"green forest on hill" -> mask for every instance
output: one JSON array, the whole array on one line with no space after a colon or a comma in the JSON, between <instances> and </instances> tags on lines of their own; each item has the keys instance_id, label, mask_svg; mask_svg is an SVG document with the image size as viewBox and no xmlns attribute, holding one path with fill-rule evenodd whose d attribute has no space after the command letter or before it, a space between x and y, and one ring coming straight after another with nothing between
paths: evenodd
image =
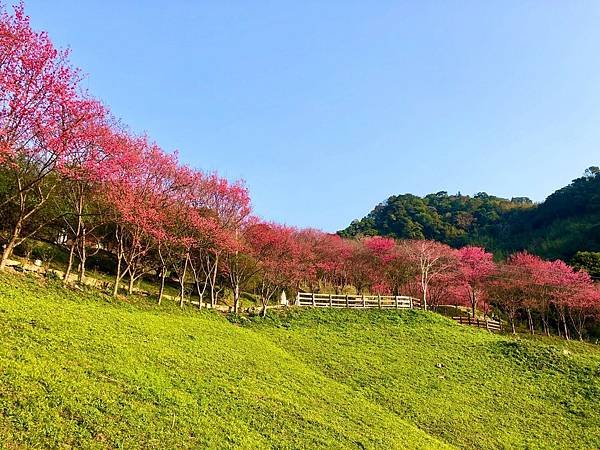
<instances>
[{"instance_id":1,"label":"green forest on hill","mask_svg":"<svg viewBox=\"0 0 600 450\"><path fill-rule=\"evenodd\" d=\"M354 221L338 234L344 237L377 235L409 239L433 239L457 247L470 244L483 246L500 257L521 250L527 250L545 258L570 260L579 251L600 252L600 168L590 166L583 175L552 194L543 203L535 204L527 197L516 197L509 200L482 193L472 196L440 192L421 197L410 194L392 196L376 207L363 219Z\"/></svg>"}]
</instances>

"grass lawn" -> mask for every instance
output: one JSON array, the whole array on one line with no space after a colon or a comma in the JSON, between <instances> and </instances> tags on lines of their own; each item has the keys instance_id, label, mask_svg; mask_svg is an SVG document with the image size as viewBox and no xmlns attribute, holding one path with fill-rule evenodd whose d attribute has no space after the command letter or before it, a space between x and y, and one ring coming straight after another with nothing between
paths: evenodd
<instances>
[{"instance_id":1,"label":"grass lawn","mask_svg":"<svg viewBox=\"0 0 600 450\"><path fill-rule=\"evenodd\" d=\"M442 443L344 384L333 380L294 357L259 333L233 325L217 314L190 309L182 312L170 305L159 308L150 303L127 304L93 292L83 293L66 290L58 283L43 284L32 278L2 274L0 281L0 438L6 447L55 447L63 444L79 447L165 448L238 446L247 448L266 447L347 448L442 447Z\"/></svg>"},{"instance_id":2,"label":"grass lawn","mask_svg":"<svg viewBox=\"0 0 600 450\"><path fill-rule=\"evenodd\" d=\"M188 308L182 311L170 302L158 308L152 299L114 300L97 292L65 290L59 282L45 283L27 276L0 275L0 439L5 447L168 448L202 447L349 448L527 447L600 448L600 350L595 345L557 341L513 339L459 326L440 316L418 311L379 311L303 310L233 324L215 313Z\"/></svg>"},{"instance_id":3,"label":"grass lawn","mask_svg":"<svg viewBox=\"0 0 600 450\"><path fill-rule=\"evenodd\" d=\"M350 387L359 394L448 443L463 447L492 448L600 448L600 346L554 339L522 339L492 334L485 331L458 325L443 316L417 311L366 311L321 309L290 313L252 322L250 327L321 373Z\"/></svg>"}]
</instances>

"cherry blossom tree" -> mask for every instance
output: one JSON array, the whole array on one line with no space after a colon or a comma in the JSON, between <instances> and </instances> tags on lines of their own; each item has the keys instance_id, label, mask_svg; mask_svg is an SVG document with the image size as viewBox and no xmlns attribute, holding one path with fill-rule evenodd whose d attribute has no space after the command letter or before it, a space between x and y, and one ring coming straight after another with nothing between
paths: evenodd
<instances>
[{"instance_id":1,"label":"cherry blossom tree","mask_svg":"<svg viewBox=\"0 0 600 450\"><path fill-rule=\"evenodd\" d=\"M233 311L236 315L239 311L241 289L260 270L251 254L252 252L248 238L253 226L259 221L253 217L248 217L238 226L234 233L232 245L227 250L224 255L224 267L226 272L226 276L233 295Z\"/></svg>"},{"instance_id":2,"label":"cherry blossom tree","mask_svg":"<svg viewBox=\"0 0 600 450\"><path fill-rule=\"evenodd\" d=\"M584 271L576 271L561 260L558 260L547 263L546 281L550 286L550 302L553 306L557 314L559 335L561 332L561 323L562 325L562 334L566 339L570 339L568 320L569 312L577 306L584 305L588 302L593 303L596 298L592 280L588 273Z\"/></svg>"},{"instance_id":3,"label":"cherry blossom tree","mask_svg":"<svg viewBox=\"0 0 600 450\"><path fill-rule=\"evenodd\" d=\"M516 333L516 322L520 312L525 309L526 305L525 298L527 286L529 282L527 278L526 272L522 271L513 261L509 260L509 262L499 265L493 277L488 283L487 288L490 294L492 304L505 313L511 326L512 334ZM533 324L531 320L531 315L529 312L528 321L530 331L533 332Z\"/></svg>"},{"instance_id":4,"label":"cherry blossom tree","mask_svg":"<svg viewBox=\"0 0 600 450\"><path fill-rule=\"evenodd\" d=\"M176 175L179 168L176 155L165 153L154 144L149 143L146 137L124 137L121 155L121 165L113 172L105 187L107 199L112 210L112 219L114 230L115 255L117 262L113 295L117 295L120 282L125 276L129 277L128 293L132 292L135 281L151 269L148 256L153 248L153 230L159 228L164 219L171 196L178 188Z\"/></svg>"},{"instance_id":5,"label":"cherry blossom tree","mask_svg":"<svg viewBox=\"0 0 600 450\"><path fill-rule=\"evenodd\" d=\"M597 285L586 283L586 285L577 290L569 299L568 315L571 323L579 339L583 340L584 335L587 323L592 319L600 317L600 289Z\"/></svg>"},{"instance_id":6,"label":"cherry blossom tree","mask_svg":"<svg viewBox=\"0 0 600 450\"><path fill-rule=\"evenodd\" d=\"M314 272L306 271L309 280L313 280L312 276L314 275L314 280L320 285L325 284L329 284L333 286L337 294L341 294L346 287L350 283L351 273L351 260L353 252L353 245L351 241L344 239L336 235L322 233L318 234L313 231L314 253L312 257L315 262Z\"/></svg>"},{"instance_id":7,"label":"cherry blossom tree","mask_svg":"<svg viewBox=\"0 0 600 450\"><path fill-rule=\"evenodd\" d=\"M61 195L57 202L63 210L63 223L66 227L66 235L70 237L68 262L64 277L68 281L73 267L75 256L79 259L78 281L83 282L85 276L86 262L88 255L88 244L91 239L95 243L96 252L99 248L100 237L94 235L95 230L104 225L105 216L103 213L102 188L112 167L112 162L117 159L120 148L113 120L109 118L108 113L98 101L91 100L81 103L80 110L87 109L89 118L84 124L71 152L62 160L58 170L61 177Z\"/></svg>"},{"instance_id":8,"label":"cherry blossom tree","mask_svg":"<svg viewBox=\"0 0 600 450\"><path fill-rule=\"evenodd\" d=\"M205 193L205 204L204 208L211 212L213 218L212 227L207 227L204 234L204 245L197 246L197 254L200 267L210 288L210 299L212 308L216 305L217 279L220 270L224 272L223 254L228 251L235 251L236 244L235 239L236 234L250 216L251 210L249 192L241 181L232 183L225 179L218 177L215 173L205 177L204 187L200 189Z\"/></svg>"},{"instance_id":9,"label":"cherry blossom tree","mask_svg":"<svg viewBox=\"0 0 600 450\"><path fill-rule=\"evenodd\" d=\"M423 308L428 310L428 304L429 288L432 282L444 275L457 269L457 259L455 251L447 245L435 241L425 240L413 241L404 241L404 251L411 264L415 269L418 278Z\"/></svg>"},{"instance_id":10,"label":"cherry blossom tree","mask_svg":"<svg viewBox=\"0 0 600 450\"><path fill-rule=\"evenodd\" d=\"M60 178L56 174L56 168L70 151L78 136L83 123L89 119L87 108L80 109L81 103L78 97L79 72L70 65L67 52L56 50L46 33L33 31L22 5L18 5L12 15L5 10L0 10L0 158L2 174L4 181L0 195L0 207L14 212L4 217L8 232L0 263L0 271L4 268L15 247L57 218L39 218L39 213L48 203L60 184Z\"/></svg>"},{"instance_id":11,"label":"cherry blossom tree","mask_svg":"<svg viewBox=\"0 0 600 450\"><path fill-rule=\"evenodd\" d=\"M488 280L495 270L495 265L493 261L493 255L485 251L483 248L471 246L461 248L457 251L458 267L458 273L455 279L464 290L469 299L472 315L475 316L478 303L485 294Z\"/></svg>"},{"instance_id":12,"label":"cherry blossom tree","mask_svg":"<svg viewBox=\"0 0 600 450\"><path fill-rule=\"evenodd\" d=\"M274 295L286 287L294 286L302 276L300 269L301 265L299 261L301 256L300 247L295 237L295 230L289 227L273 224L260 223L252 226L248 231L246 235L251 251L252 256L256 262L257 272L259 277L258 290L262 306L262 316L266 315L268 305Z\"/></svg>"}]
</instances>

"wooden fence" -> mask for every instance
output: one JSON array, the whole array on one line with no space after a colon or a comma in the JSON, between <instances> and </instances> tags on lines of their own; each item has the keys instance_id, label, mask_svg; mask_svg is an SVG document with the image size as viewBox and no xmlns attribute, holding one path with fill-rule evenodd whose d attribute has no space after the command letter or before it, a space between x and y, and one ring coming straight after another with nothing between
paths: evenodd
<instances>
[{"instance_id":1,"label":"wooden fence","mask_svg":"<svg viewBox=\"0 0 600 450\"><path fill-rule=\"evenodd\" d=\"M391 309L405 309L420 308L422 303L418 299L406 296L390 296L368 295L334 294L327 294L307 293L301 292L297 294L295 304L299 306L324 307L341 308L368 308Z\"/></svg>"},{"instance_id":2,"label":"wooden fence","mask_svg":"<svg viewBox=\"0 0 600 450\"><path fill-rule=\"evenodd\" d=\"M483 319L475 318L468 316L456 316L451 318L462 325L468 325L476 327L485 329L496 332L502 331L502 322L490 319Z\"/></svg>"}]
</instances>

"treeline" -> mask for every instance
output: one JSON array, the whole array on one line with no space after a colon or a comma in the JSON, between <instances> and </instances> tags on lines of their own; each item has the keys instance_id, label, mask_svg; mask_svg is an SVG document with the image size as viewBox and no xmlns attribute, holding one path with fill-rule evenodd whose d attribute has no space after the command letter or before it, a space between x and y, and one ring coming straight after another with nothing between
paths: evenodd
<instances>
[{"instance_id":1,"label":"treeline","mask_svg":"<svg viewBox=\"0 0 600 450\"><path fill-rule=\"evenodd\" d=\"M446 304L468 305L473 315L493 307L516 327L522 320L530 329L584 337L589 324L598 319L599 291L585 271L576 271L560 261L548 262L524 252L513 255L505 263L495 264L490 253L478 247L468 246L456 250L442 243L424 239L435 227L408 234L409 240L372 237L345 239L337 235L263 222L252 215L248 192L244 185L182 165L175 154L167 153L145 136L135 135L111 116L109 109L81 89L79 71L70 65L67 53L56 50L46 34L32 31L21 5L12 15L4 10L0 13L0 225L3 247L0 270L5 269L15 249L34 239L43 239L66 249L65 282L76 272L79 282L84 281L90 256L100 252L108 255L108 272L113 274L112 294L117 297L122 289L132 294L136 281L149 275L160 285L158 303L163 299L167 280L174 280L179 286L179 303L183 306L191 283L200 308L209 302L213 307L227 292L237 313L242 292L255 292L265 313L268 304L282 291L292 294L302 290L369 293L419 296L427 309ZM474 219L458 214L455 219L461 227L468 227L471 220L492 224L499 210L531 207L526 199L507 201L479 195ZM436 194L437 202L451 212L460 195L448 202L446 194ZM411 212L416 217L432 210L424 207Z\"/></svg>"},{"instance_id":2,"label":"treeline","mask_svg":"<svg viewBox=\"0 0 600 450\"><path fill-rule=\"evenodd\" d=\"M527 198L517 198L508 200L482 193L472 196L457 194L452 196L443 191L423 197L410 194L392 196L379 205L363 219L354 221L345 229L338 233L344 237L381 235L402 239L432 239L457 247L471 243L476 236L491 233L502 217L511 211L531 208L534 204Z\"/></svg>"},{"instance_id":3,"label":"treeline","mask_svg":"<svg viewBox=\"0 0 600 450\"><path fill-rule=\"evenodd\" d=\"M351 240L339 239L334 247L335 238L330 236L326 248L337 253L333 258L322 260L315 266L329 277L317 277L312 281L320 286L323 281L333 284L338 293L351 286L359 292L368 292L377 294L410 295L421 298L424 307L434 309L450 305L467 307L473 316L479 313L498 315L509 323L513 333L521 323L532 333L539 331L545 334L554 333L569 339L573 334L582 340L600 320L600 287L595 284L587 272L574 269L560 260L547 261L526 252L515 253L501 263L494 262L493 255L482 248L471 246L454 249L445 244L428 240L398 240L382 237L367 237ZM317 252L322 257L327 252Z\"/></svg>"},{"instance_id":4,"label":"treeline","mask_svg":"<svg viewBox=\"0 0 600 450\"><path fill-rule=\"evenodd\" d=\"M477 194L473 197L459 194L453 195L443 192L428 195L423 198L409 194L394 196L376 207L363 219L352 222L349 227L339 232L343 237L380 235L406 239L434 239L456 247L467 245L479 245L487 248L500 257L504 257L516 251L526 250L549 259L559 258L569 260L579 251L600 251L600 168L590 167L583 176L574 180L570 185L555 192L540 204L534 204L527 197L516 197L509 200L482 193Z\"/></svg>"},{"instance_id":5,"label":"treeline","mask_svg":"<svg viewBox=\"0 0 600 450\"><path fill-rule=\"evenodd\" d=\"M207 174L180 164L174 154L166 153L145 136L134 135L113 118L106 107L81 89L80 72L69 64L68 53L55 49L46 33L33 31L21 4L12 15L3 8L0 14L0 197L3 248L0 269L4 269L15 248L32 238L43 237L68 247L69 257L64 279L68 279L77 259L80 280L84 279L88 252L102 249L114 256L115 280L113 294L117 296L121 280L127 279L130 293L136 280L150 272L157 272L163 284L168 273L175 273L183 285L190 269L196 280L204 279L213 290L219 266L227 267L237 306L241 275L239 269L244 252L244 235L251 224L249 194L241 183L231 183L213 174Z\"/></svg>"}]
</instances>

